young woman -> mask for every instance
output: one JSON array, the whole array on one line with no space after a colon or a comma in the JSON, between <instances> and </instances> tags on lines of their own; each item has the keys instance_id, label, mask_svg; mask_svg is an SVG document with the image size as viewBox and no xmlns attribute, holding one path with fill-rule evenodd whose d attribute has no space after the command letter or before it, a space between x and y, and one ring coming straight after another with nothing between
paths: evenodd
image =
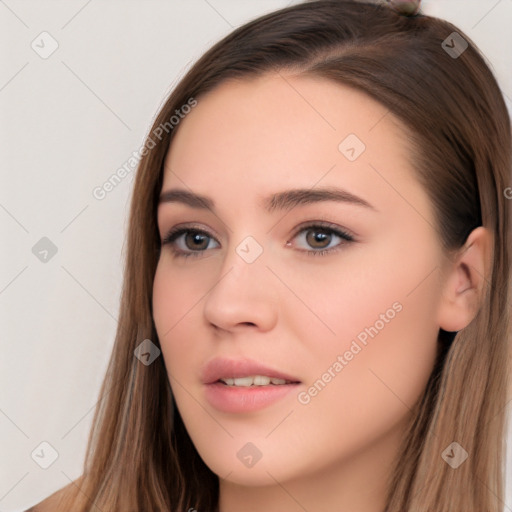
<instances>
[{"instance_id":1,"label":"young woman","mask_svg":"<svg viewBox=\"0 0 512 512\"><path fill-rule=\"evenodd\" d=\"M148 135L134 185L119 328L91 434L83 476L31 510L40 511L218 511L501 512L504 507L504 453L509 360L511 143L510 119L496 80L470 39L452 24L409 10L360 1L322 0L306 2L268 14L235 30L203 55L172 92Z\"/></svg>"}]
</instances>

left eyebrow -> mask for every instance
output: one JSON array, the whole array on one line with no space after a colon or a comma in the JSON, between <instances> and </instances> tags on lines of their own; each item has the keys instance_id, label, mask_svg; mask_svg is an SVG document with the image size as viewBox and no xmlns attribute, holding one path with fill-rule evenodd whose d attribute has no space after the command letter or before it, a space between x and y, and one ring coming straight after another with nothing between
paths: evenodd
<instances>
[{"instance_id":1,"label":"left eyebrow","mask_svg":"<svg viewBox=\"0 0 512 512\"><path fill-rule=\"evenodd\" d=\"M345 190L333 187L323 187L325 188L305 189L293 189L275 193L262 199L261 206L271 213L277 210L290 210L296 206L325 201L333 201L352 204L368 208L376 211L376 208L364 199ZM165 203L178 202L185 204L193 208L215 210L215 202L209 197L181 189L171 189L160 194L159 204Z\"/></svg>"},{"instance_id":2,"label":"left eyebrow","mask_svg":"<svg viewBox=\"0 0 512 512\"><path fill-rule=\"evenodd\" d=\"M334 201L352 204L376 210L368 201L345 190L333 187L323 187L325 188L305 189L293 189L273 194L263 200L263 206L270 212L277 210L289 210L299 205L319 202L324 201Z\"/></svg>"}]
</instances>

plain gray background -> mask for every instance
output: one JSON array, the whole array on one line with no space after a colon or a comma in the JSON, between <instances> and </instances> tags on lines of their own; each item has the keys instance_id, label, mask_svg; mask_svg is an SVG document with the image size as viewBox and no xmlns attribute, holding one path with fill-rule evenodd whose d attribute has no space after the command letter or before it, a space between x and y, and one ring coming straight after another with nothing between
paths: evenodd
<instances>
[{"instance_id":1,"label":"plain gray background","mask_svg":"<svg viewBox=\"0 0 512 512\"><path fill-rule=\"evenodd\" d=\"M298 2L270 0L70 1L0 1L0 140L2 157L0 199L1 260L0 271L0 446L0 511L22 511L81 475L88 433L116 329L122 274L122 253L133 172L101 201L93 193L139 149L159 106L185 71L209 46L237 26L261 14ZM461 28L482 50L497 75L510 112L512 105L512 0L425 0L422 12L444 18ZM42 469L30 455L42 447L41 442L50 442L59 456L48 469ZM507 506L503 510L512 510L512 455L509 441ZM47 249L46 261L36 254ZM50 55L45 55L57 44L58 48Z\"/></svg>"}]
</instances>

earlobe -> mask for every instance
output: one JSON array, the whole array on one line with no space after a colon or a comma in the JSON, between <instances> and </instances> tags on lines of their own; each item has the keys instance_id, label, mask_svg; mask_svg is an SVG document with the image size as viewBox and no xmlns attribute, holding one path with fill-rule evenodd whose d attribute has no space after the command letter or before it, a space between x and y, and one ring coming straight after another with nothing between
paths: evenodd
<instances>
[{"instance_id":1,"label":"earlobe","mask_svg":"<svg viewBox=\"0 0 512 512\"><path fill-rule=\"evenodd\" d=\"M481 226L474 229L467 238L466 243L455 255L445 272L442 294L439 309L439 327L448 332L458 331L466 327L476 315L481 305L489 280L489 272L492 259L492 233L487 229Z\"/></svg>"}]
</instances>

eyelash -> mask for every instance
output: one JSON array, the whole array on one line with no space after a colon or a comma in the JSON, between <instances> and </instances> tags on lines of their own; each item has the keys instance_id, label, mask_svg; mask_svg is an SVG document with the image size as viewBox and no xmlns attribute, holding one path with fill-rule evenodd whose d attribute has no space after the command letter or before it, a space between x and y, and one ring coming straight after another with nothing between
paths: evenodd
<instances>
[{"instance_id":1,"label":"eyelash","mask_svg":"<svg viewBox=\"0 0 512 512\"><path fill-rule=\"evenodd\" d=\"M300 234L316 228L328 234L334 234L343 240L334 247L329 249L313 250L308 250L300 249L299 252L304 252L309 256L324 256L338 251L341 245L356 241L350 234L336 226L326 223L314 221L300 227L294 234L292 240ZM200 234L213 239L215 238L205 230L191 227L183 227L170 230L162 241L162 245L173 245L176 240L183 234L192 233ZM196 257L200 256L206 250L192 251L186 252L172 247L173 257L187 258L191 256Z\"/></svg>"}]
</instances>

